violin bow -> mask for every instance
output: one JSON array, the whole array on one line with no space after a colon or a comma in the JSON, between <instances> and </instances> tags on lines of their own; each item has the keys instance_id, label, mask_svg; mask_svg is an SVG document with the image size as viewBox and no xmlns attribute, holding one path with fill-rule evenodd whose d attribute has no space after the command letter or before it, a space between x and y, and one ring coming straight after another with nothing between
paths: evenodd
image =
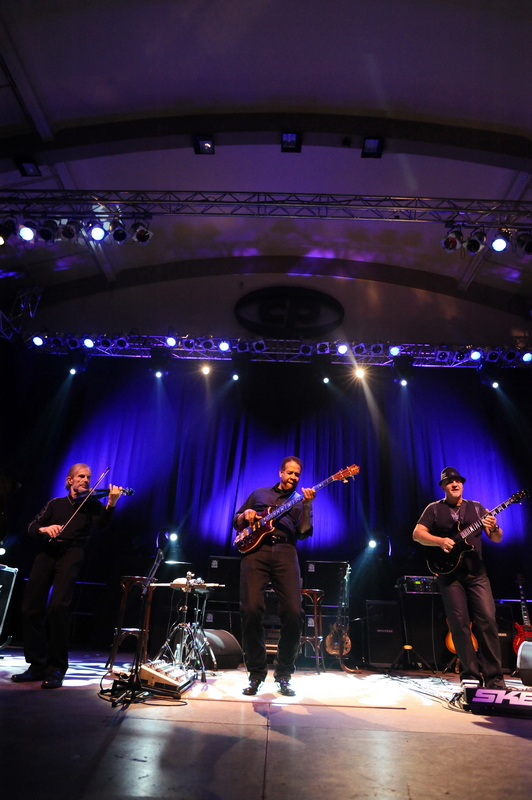
<instances>
[{"instance_id":1,"label":"violin bow","mask_svg":"<svg viewBox=\"0 0 532 800\"><path fill-rule=\"evenodd\" d=\"M110 471L110 467L107 467L92 488L88 492L86 496L81 503L77 506L75 510L67 522L63 525L61 529L61 533L62 533L88 499L91 497L98 485L108 473ZM57 541L60 537L55 537Z\"/></svg>"}]
</instances>

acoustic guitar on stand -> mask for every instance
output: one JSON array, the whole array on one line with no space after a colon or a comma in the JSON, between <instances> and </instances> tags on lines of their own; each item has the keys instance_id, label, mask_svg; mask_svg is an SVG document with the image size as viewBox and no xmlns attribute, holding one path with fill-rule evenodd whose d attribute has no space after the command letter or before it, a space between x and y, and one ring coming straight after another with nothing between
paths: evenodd
<instances>
[{"instance_id":1,"label":"acoustic guitar on stand","mask_svg":"<svg viewBox=\"0 0 532 800\"><path fill-rule=\"evenodd\" d=\"M302 495L296 493L280 506L269 507L256 517L255 521L250 525L241 529L235 538L233 543L242 554L248 553L259 547L264 537L274 530L273 521L280 516L286 513L297 503L303 499ZM332 482L339 480L346 482L349 477L353 477L360 472L360 468L354 464L334 474L312 488L317 491Z\"/></svg>"}]
</instances>

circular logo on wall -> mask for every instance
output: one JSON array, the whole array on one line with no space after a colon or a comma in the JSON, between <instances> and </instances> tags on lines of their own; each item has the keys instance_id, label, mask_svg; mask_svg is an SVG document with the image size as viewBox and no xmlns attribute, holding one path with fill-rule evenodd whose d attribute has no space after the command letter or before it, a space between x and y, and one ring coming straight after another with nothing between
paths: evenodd
<instances>
[{"instance_id":1,"label":"circular logo on wall","mask_svg":"<svg viewBox=\"0 0 532 800\"><path fill-rule=\"evenodd\" d=\"M295 336L309 337L322 336L334 330L342 323L344 316L344 308L337 300L326 294L316 290L300 287L274 286L252 292L239 299L235 306L235 315L239 323L248 330L264 336L277 337Z\"/></svg>"}]
</instances>

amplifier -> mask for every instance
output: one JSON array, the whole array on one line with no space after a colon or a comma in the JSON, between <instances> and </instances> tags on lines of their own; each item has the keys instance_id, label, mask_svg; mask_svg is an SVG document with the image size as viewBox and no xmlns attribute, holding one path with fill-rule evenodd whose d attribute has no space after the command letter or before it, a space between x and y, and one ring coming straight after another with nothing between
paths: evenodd
<instances>
[{"instance_id":1,"label":"amplifier","mask_svg":"<svg viewBox=\"0 0 532 800\"><path fill-rule=\"evenodd\" d=\"M403 576L397 579L397 588L408 594L426 594L439 593L437 586L436 579L434 576Z\"/></svg>"}]
</instances>

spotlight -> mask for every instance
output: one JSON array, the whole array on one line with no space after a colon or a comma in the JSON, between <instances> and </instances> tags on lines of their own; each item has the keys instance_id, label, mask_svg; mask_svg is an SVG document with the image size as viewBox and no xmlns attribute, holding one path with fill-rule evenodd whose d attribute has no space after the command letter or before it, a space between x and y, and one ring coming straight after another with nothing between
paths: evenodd
<instances>
[{"instance_id":1,"label":"spotlight","mask_svg":"<svg viewBox=\"0 0 532 800\"><path fill-rule=\"evenodd\" d=\"M134 222L131 227L131 233L133 241L142 244L147 244L150 240L152 238L153 234L148 228L147 224L140 222Z\"/></svg>"},{"instance_id":2,"label":"spotlight","mask_svg":"<svg viewBox=\"0 0 532 800\"><path fill-rule=\"evenodd\" d=\"M370 351L372 356L382 356L384 351L384 346L380 343L376 343L371 346L371 351Z\"/></svg>"},{"instance_id":3,"label":"spotlight","mask_svg":"<svg viewBox=\"0 0 532 800\"><path fill-rule=\"evenodd\" d=\"M107 234L107 233L102 224L97 221L89 223L87 230L90 237L93 241L99 242L103 240Z\"/></svg>"},{"instance_id":4,"label":"spotlight","mask_svg":"<svg viewBox=\"0 0 532 800\"><path fill-rule=\"evenodd\" d=\"M76 337L72 336L67 336L65 340L67 347L72 350L79 348L80 344L79 340Z\"/></svg>"},{"instance_id":5,"label":"spotlight","mask_svg":"<svg viewBox=\"0 0 532 800\"><path fill-rule=\"evenodd\" d=\"M366 137L363 141L361 153L361 158L381 158L384 147L384 139L379 137Z\"/></svg>"},{"instance_id":6,"label":"spotlight","mask_svg":"<svg viewBox=\"0 0 532 800\"><path fill-rule=\"evenodd\" d=\"M307 357L313 354L313 345L309 343L301 343L300 348L300 355Z\"/></svg>"},{"instance_id":7,"label":"spotlight","mask_svg":"<svg viewBox=\"0 0 532 800\"><path fill-rule=\"evenodd\" d=\"M499 350L489 350L486 354L486 362L492 363L496 363L498 361L501 354Z\"/></svg>"},{"instance_id":8,"label":"spotlight","mask_svg":"<svg viewBox=\"0 0 532 800\"><path fill-rule=\"evenodd\" d=\"M188 338L186 338L182 339L182 345L185 350L189 351L189 352L194 350L196 344L195 339L186 337Z\"/></svg>"},{"instance_id":9,"label":"spotlight","mask_svg":"<svg viewBox=\"0 0 532 800\"><path fill-rule=\"evenodd\" d=\"M393 345L389 347L389 355L393 357L399 356L401 352L401 347L397 345Z\"/></svg>"},{"instance_id":10,"label":"spotlight","mask_svg":"<svg viewBox=\"0 0 532 800\"><path fill-rule=\"evenodd\" d=\"M355 372L355 376L360 379L362 379L363 378L365 374L365 370L361 368L357 368Z\"/></svg>"},{"instance_id":11,"label":"spotlight","mask_svg":"<svg viewBox=\"0 0 532 800\"><path fill-rule=\"evenodd\" d=\"M236 345L236 348L235 348L238 353L244 353L249 351L249 342L248 342L244 340L239 340Z\"/></svg>"},{"instance_id":12,"label":"spotlight","mask_svg":"<svg viewBox=\"0 0 532 800\"><path fill-rule=\"evenodd\" d=\"M480 360L482 356L482 352L480 350L474 349L470 352L470 356L471 360L476 361Z\"/></svg>"},{"instance_id":13,"label":"spotlight","mask_svg":"<svg viewBox=\"0 0 532 800\"><path fill-rule=\"evenodd\" d=\"M260 339L252 342L252 347L253 351L257 353L261 353L265 351L266 349L266 345L264 340Z\"/></svg>"},{"instance_id":14,"label":"spotlight","mask_svg":"<svg viewBox=\"0 0 532 800\"><path fill-rule=\"evenodd\" d=\"M518 357L518 351L512 348L510 348L504 353L503 358L506 362L509 365L515 362L515 361ZM525 360L524 357L523 360Z\"/></svg>"},{"instance_id":15,"label":"spotlight","mask_svg":"<svg viewBox=\"0 0 532 800\"><path fill-rule=\"evenodd\" d=\"M171 348L175 347L177 344L177 339L173 336L170 335L166 337L166 345Z\"/></svg>"},{"instance_id":16,"label":"spotlight","mask_svg":"<svg viewBox=\"0 0 532 800\"><path fill-rule=\"evenodd\" d=\"M441 348L435 351L435 362L439 364L443 364L448 362L450 358L451 354L449 350L445 348Z\"/></svg>"},{"instance_id":17,"label":"spotlight","mask_svg":"<svg viewBox=\"0 0 532 800\"><path fill-rule=\"evenodd\" d=\"M79 221L74 219L69 219L66 223L60 226L59 231L61 237L65 240L70 241L77 237L81 230L81 225Z\"/></svg>"},{"instance_id":18,"label":"spotlight","mask_svg":"<svg viewBox=\"0 0 532 800\"><path fill-rule=\"evenodd\" d=\"M193 136L194 150L195 154L203 155L201 154L214 155L215 151L214 142L212 136L198 134Z\"/></svg>"},{"instance_id":19,"label":"spotlight","mask_svg":"<svg viewBox=\"0 0 532 800\"><path fill-rule=\"evenodd\" d=\"M360 344L353 345L352 349L353 353L355 356L359 356L363 355L366 351L366 345L362 343L358 343Z\"/></svg>"},{"instance_id":20,"label":"spotlight","mask_svg":"<svg viewBox=\"0 0 532 800\"><path fill-rule=\"evenodd\" d=\"M129 235L124 226L119 219L113 219L109 225L109 233L115 242L120 244L126 241Z\"/></svg>"},{"instance_id":21,"label":"spotlight","mask_svg":"<svg viewBox=\"0 0 532 800\"><path fill-rule=\"evenodd\" d=\"M211 338L205 338L207 339L203 339L200 343L200 347L204 350L209 352L215 349L215 343L213 339Z\"/></svg>"},{"instance_id":22,"label":"spotlight","mask_svg":"<svg viewBox=\"0 0 532 800\"><path fill-rule=\"evenodd\" d=\"M232 380L234 381L238 381L239 379L239 375L236 373L235 372L232 376Z\"/></svg>"},{"instance_id":23,"label":"spotlight","mask_svg":"<svg viewBox=\"0 0 532 800\"><path fill-rule=\"evenodd\" d=\"M478 370L478 374L483 384L491 386L493 388L499 388L499 383L498 379L500 375L500 368L492 362L484 361L479 364Z\"/></svg>"},{"instance_id":24,"label":"spotlight","mask_svg":"<svg viewBox=\"0 0 532 800\"><path fill-rule=\"evenodd\" d=\"M463 236L461 230L458 228L456 228L449 231L449 232L441 241L443 248L448 252L454 252L460 249L463 245Z\"/></svg>"},{"instance_id":25,"label":"spotlight","mask_svg":"<svg viewBox=\"0 0 532 800\"><path fill-rule=\"evenodd\" d=\"M466 360L467 356L465 352L463 351L458 351L453 354L453 363L458 364L462 363Z\"/></svg>"},{"instance_id":26,"label":"spotlight","mask_svg":"<svg viewBox=\"0 0 532 800\"><path fill-rule=\"evenodd\" d=\"M532 352L528 351L525 351L522 356L522 361L525 363L530 363L528 362L532 361Z\"/></svg>"},{"instance_id":27,"label":"spotlight","mask_svg":"<svg viewBox=\"0 0 532 800\"><path fill-rule=\"evenodd\" d=\"M155 377L160 378L168 374L168 367L171 354L165 347L155 347L150 349L150 370L154 373Z\"/></svg>"},{"instance_id":28,"label":"spotlight","mask_svg":"<svg viewBox=\"0 0 532 800\"><path fill-rule=\"evenodd\" d=\"M301 152L302 142L302 137L301 133L282 133L281 138L281 152L288 153L297 153Z\"/></svg>"},{"instance_id":29,"label":"spotlight","mask_svg":"<svg viewBox=\"0 0 532 800\"><path fill-rule=\"evenodd\" d=\"M40 335L36 335L32 337L32 343L37 347L42 347L45 343L45 339L46 337Z\"/></svg>"},{"instance_id":30,"label":"spotlight","mask_svg":"<svg viewBox=\"0 0 532 800\"><path fill-rule=\"evenodd\" d=\"M219 350L222 352L228 352L230 349L230 343L226 340L221 340L218 345Z\"/></svg>"},{"instance_id":31,"label":"spotlight","mask_svg":"<svg viewBox=\"0 0 532 800\"><path fill-rule=\"evenodd\" d=\"M330 380L329 378L325 376L323 379L323 383L327 384L331 381Z\"/></svg>"},{"instance_id":32,"label":"spotlight","mask_svg":"<svg viewBox=\"0 0 532 800\"><path fill-rule=\"evenodd\" d=\"M120 336L116 338L115 342L115 346L119 349L124 349L128 347L128 339L124 336Z\"/></svg>"},{"instance_id":33,"label":"spotlight","mask_svg":"<svg viewBox=\"0 0 532 800\"><path fill-rule=\"evenodd\" d=\"M87 356L81 352L80 353L70 356L68 360L69 368L69 374L72 375L79 374L84 372L86 368L88 356Z\"/></svg>"},{"instance_id":34,"label":"spotlight","mask_svg":"<svg viewBox=\"0 0 532 800\"><path fill-rule=\"evenodd\" d=\"M58 349L62 347L63 347L63 341L62 337L56 334L56 335L49 337L48 342L50 348L54 349Z\"/></svg>"},{"instance_id":35,"label":"spotlight","mask_svg":"<svg viewBox=\"0 0 532 800\"><path fill-rule=\"evenodd\" d=\"M465 242L465 247L469 253L473 255L478 253L485 247L486 239L486 235L483 230L478 229L473 231L473 232Z\"/></svg>"},{"instance_id":36,"label":"spotlight","mask_svg":"<svg viewBox=\"0 0 532 800\"><path fill-rule=\"evenodd\" d=\"M26 158L22 158L18 159L14 159L16 167L19 171L22 177L40 177L42 174L39 168L34 160Z\"/></svg>"},{"instance_id":37,"label":"spotlight","mask_svg":"<svg viewBox=\"0 0 532 800\"><path fill-rule=\"evenodd\" d=\"M320 342L322 343L317 343L316 348L316 352L319 354L328 354L330 351L330 346L328 342Z\"/></svg>"},{"instance_id":38,"label":"spotlight","mask_svg":"<svg viewBox=\"0 0 532 800\"><path fill-rule=\"evenodd\" d=\"M208 375L210 372L211 371L209 366L206 365L202 367L201 371L204 375Z\"/></svg>"},{"instance_id":39,"label":"spotlight","mask_svg":"<svg viewBox=\"0 0 532 800\"><path fill-rule=\"evenodd\" d=\"M112 338L105 335L102 335L98 340L98 345L102 348L106 350L108 350L112 348L114 344L114 342Z\"/></svg>"},{"instance_id":40,"label":"spotlight","mask_svg":"<svg viewBox=\"0 0 532 800\"><path fill-rule=\"evenodd\" d=\"M85 348L90 349L94 348L95 344L95 340L90 337L86 337L84 338L83 339L83 344Z\"/></svg>"},{"instance_id":41,"label":"spotlight","mask_svg":"<svg viewBox=\"0 0 532 800\"><path fill-rule=\"evenodd\" d=\"M378 544L377 540L373 539L370 539L368 542L368 548L373 549L377 548Z\"/></svg>"},{"instance_id":42,"label":"spotlight","mask_svg":"<svg viewBox=\"0 0 532 800\"><path fill-rule=\"evenodd\" d=\"M19 234L20 238L27 242L34 241L37 235L37 227L36 223L31 220L25 220L19 227Z\"/></svg>"},{"instance_id":43,"label":"spotlight","mask_svg":"<svg viewBox=\"0 0 532 800\"><path fill-rule=\"evenodd\" d=\"M344 355L348 352L349 348L347 344L345 343L339 342L341 343L337 343L336 347L338 355Z\"/></svg>"},{"instance_id":44,"label":"spotlight","mask_svg":"<svg viewBox=\"0 0 532 800\"><path fill-rule=\"evenodd\" d=\"M40 238L44 241L53 243L56 237L58 230L58 224L55 220L51 219L46 219L38 229L38 234Z\"/></svg>"},{"instance_id":45,"label":"spotlight","mask_svg":"<svg viewBox=\"0 0 532 800\"><path fill-rule=\"evenodd\" d=\"M516 244L516 248L522 251L526 255L532 255L532 232L521 232L517 234L515 242Z\"/></svg>"},{"instance_id":46,"label":"spotlight","mask_svg":"<svg viewBox=\"0 0 532 800\"><path fill-rule=\"evenodd\" d=\"M511 242L511 235L509 231L500 229L498 232L492 242L492 249L498 252L503 252Z\"/></svg>"},{"instance_id":47,"label":"spotlight","mask_svg":"<svg viewBox=\"0 0 532 800\"><path fill-rule=\"evenodd\" d=\"M16 224L14 220L7 218L0 226L0 246L6 244L8 238L16 232Z\"/></svg>"},{"instance_id":48,"label":"spotlight","mask_svg":"<svg viewBox=\"0 0 532 800\"><path fill-rule=\"evenodd\" d=\"M396 375L396 379L402 386L406 386L409 380L413 377L414 371L413 365L414 361L413 357L409 355L400 355L393 360L393 364Z\"/></svg>"}]
</instances>

